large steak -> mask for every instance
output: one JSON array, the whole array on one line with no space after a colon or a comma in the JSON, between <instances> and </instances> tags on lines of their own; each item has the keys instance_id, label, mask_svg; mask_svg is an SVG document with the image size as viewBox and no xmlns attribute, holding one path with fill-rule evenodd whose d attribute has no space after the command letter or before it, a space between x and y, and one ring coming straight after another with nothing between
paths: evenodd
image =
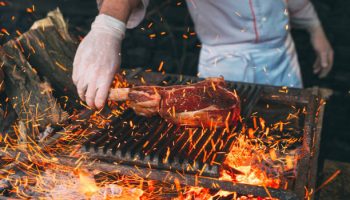
<instances>
[{"instance_id":1,"label":"large steak","mask_svg":"<svg viewBox=\"0 0 350 200\"><path fill-rule=\"evenodd\" d=\"M131 88L119 88L111 89L109 99L113 101L129 101L129 105L137 114L145 116L151 116L157 114L168 121L180 125L194 127L221 127L228 126L237 122L240 112L240 104L239 99L236 93L230 91L225 88L225 82L223 78L208 78L205 80L194 84L186 85L178 85L162 87L158 86L138 86Z\"/></svg>"}]
</instances>

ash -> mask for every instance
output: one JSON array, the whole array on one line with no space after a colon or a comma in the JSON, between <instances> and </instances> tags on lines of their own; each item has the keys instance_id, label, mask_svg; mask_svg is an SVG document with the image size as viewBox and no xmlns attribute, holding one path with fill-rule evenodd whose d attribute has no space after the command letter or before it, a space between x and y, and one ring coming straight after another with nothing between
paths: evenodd
<instances>
[{"instance_id":1,"label":"ash","mask_svg":"<svg viewBox=\"0 0 350 200\"><path fill-rule=\"evenodd\" d=\"M60 199L66 199L83 200L87 199L91 200L112 199L140 199L143 193L141 189L123 187L116 184L109 184L107 183L102 186L97 186L94 178L92 174L86 171L65 171L53 170L49 169L44 172L41 177L37 177L37 183L30 189L42 198L55 200Z\"/></svg>"}]
</instances>

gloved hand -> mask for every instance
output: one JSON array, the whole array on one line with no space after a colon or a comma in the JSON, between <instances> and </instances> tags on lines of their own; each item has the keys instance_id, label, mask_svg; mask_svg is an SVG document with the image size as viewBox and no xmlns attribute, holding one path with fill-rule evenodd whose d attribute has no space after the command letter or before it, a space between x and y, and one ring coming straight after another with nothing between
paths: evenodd
<instances>
[{"instance_id":1,"label":"gloved hand","mask_svg":"<svg viewBox=\"0 0 350 200\"><path fill-rule=\"evenodd\" d=\"M311 41L317 57L313 67L313 73L318 74L319 78L323 78L327 76L327 74L331 71L333 64L334 55L333 50L323 30L322 26L319 26L312 28L308 31L311 33Z\"/></svg>"},{"instance_id":2,"label":"gloved hand","mask_svg":"<svg viewBox=\"0 0 350 200\"><path fill-rule=\"evenodd\" d=\"M120 54L122 40L125 33L125 23L108 15L100 14L96 18L91 27L91 30L83 40L79 46L74 59L73 68L73 76L72 74L73 81L77 88L80 98L87 103L88 107L102 109L106 101L110 87L116 72L119 68L121 61L121 52Z\"/></svg>"}]
</instances>

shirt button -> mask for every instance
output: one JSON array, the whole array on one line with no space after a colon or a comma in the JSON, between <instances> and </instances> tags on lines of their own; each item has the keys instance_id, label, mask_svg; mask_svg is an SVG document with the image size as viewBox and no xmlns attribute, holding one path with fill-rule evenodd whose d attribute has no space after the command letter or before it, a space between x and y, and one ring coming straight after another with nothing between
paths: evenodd
<instances>
[{"instance_id":1,"label":"shirt button","mask_svg":"<svg viewBox=\"0 0 350 200\"><path fill-rule=\"evenodd\" d=\"M289 30L289 25L287 25L289 24L285 25L285 29L288 30Z\"/></svg>"},{"instance_id":2,"label":"shirt button","mask_svg":"<svg viewBox=\"0 0 350 200\"><path fill-rule=\"evenodd\" d=\"M262 18L262 22L264 22L268 19L265 17L264 17Z\"/></svg>"}]
</instances>

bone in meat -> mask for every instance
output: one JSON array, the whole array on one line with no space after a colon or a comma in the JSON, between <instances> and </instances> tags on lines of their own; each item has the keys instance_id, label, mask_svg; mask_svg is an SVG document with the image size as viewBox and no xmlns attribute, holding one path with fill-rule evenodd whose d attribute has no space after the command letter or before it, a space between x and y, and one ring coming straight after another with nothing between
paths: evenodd
<instances>
[{"instance_id":1,"label":"bone in meat","mask_svg":"<svg viewBox=\"0 0 350 200\"><path fill-rule=\"evenodd\" d=\"M239 99L236 93L230 91L225 88L225 83L223 78L208 78L205 80L194 84L186 85L179 85L162 87L158 86L139 86L131 88L119 88L111 89L109 99L115 101L130 101L130 106L137 114L145 116L151 116L158 114L167 121L180 125L194 127L208 127L212 126L221 127L230 125L236 123L239 117L240 111L240 104Z\"/></svg>"}]
</instances>

